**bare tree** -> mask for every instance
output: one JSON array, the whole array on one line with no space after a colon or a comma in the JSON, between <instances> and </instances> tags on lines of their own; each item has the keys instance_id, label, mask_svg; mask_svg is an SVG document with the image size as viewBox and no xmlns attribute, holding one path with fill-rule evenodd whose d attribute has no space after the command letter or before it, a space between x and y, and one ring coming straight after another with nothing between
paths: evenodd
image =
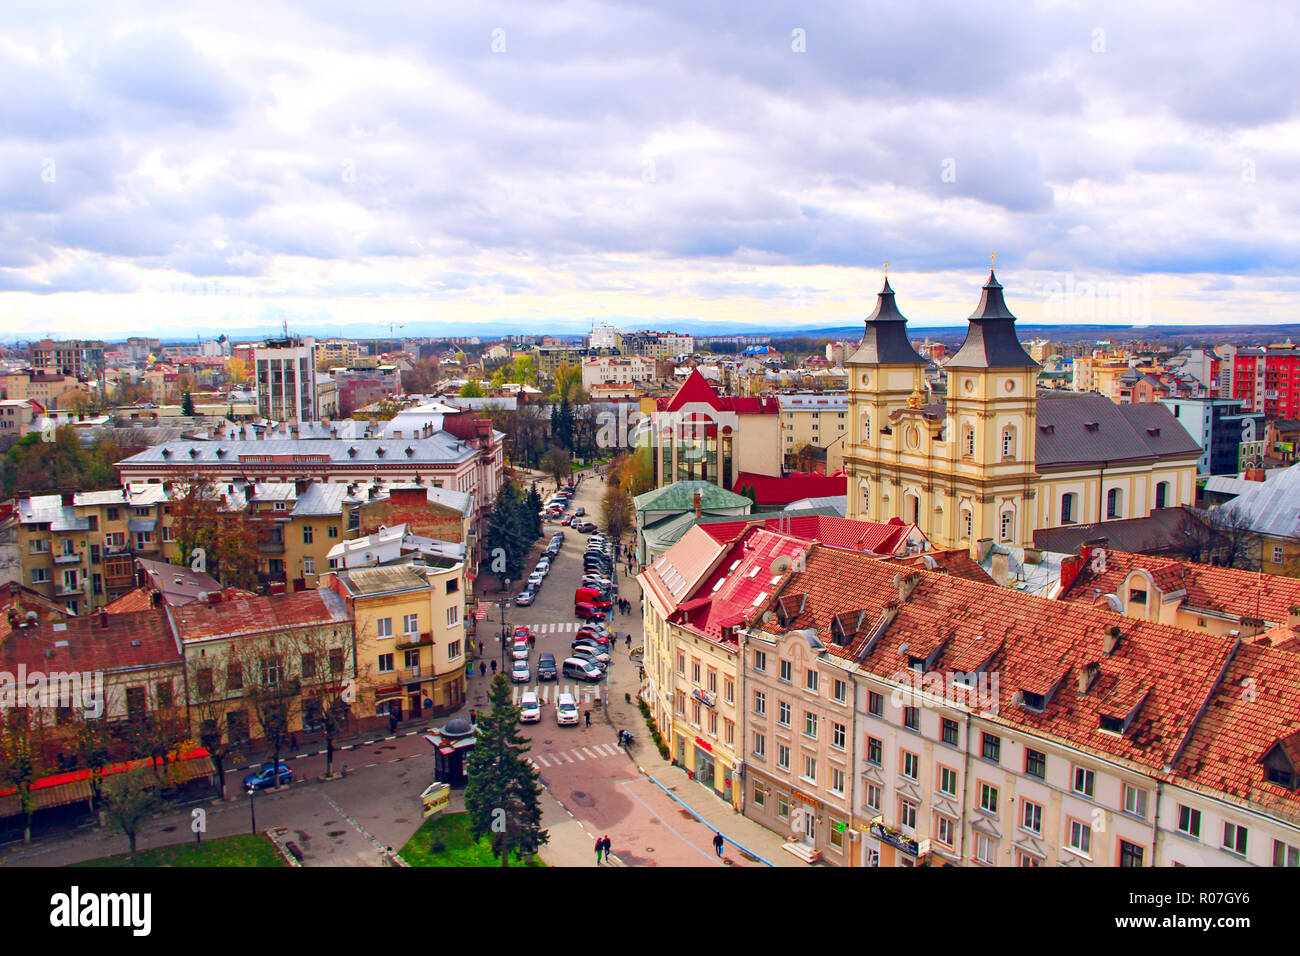
<instances>
[{"instance_id":1,"label":"bare tree","mask_svg":"<svg viewBox=\"0 0 1300 956\"><path fill-rule=\"evenodd\" d=\"M32 817L36 806L32 790L33 784L48 772L49 767L45 750L45 728L34 708L16 707L0 713L0 783L15 788L21 811L24 815L24 843L30 843Z\"/></svg>"},{"instance_id":2,"label":"bare tree","mask_svg":"<svg viewBox=\"0 0 1300 956\"><path fill-rule=\"evenodd\" d=\"M1192 520L1187 522L1187 537L1185 546L1179 550L1179 554L1195 562L1248 570L1259 569L1259 536L1251 530L1249 518L1229 504L1206 512L1190 510Z\"/></svg>"},{"instance_id":3,"label":"bare tree","mask_svg":"<svg viewBox=\"0 0 1300 956\"><path fill-rule=\"evenodd\" d=\"M133 861L137 851L137 838L142 827L159 803L156 787L157 783L146 774L143 768L126 770L110 778L105 786L105 812L107 821L128 838L130 855Z\"/></svg>"},{"instance_id":4,"label":"bare tree","mask_svg":"<svg viewBox=\"0 0 1300 956\"><path fill-rule=\"evenodd\" d=\"M310 726L319 726L325 737L326 751L326 778L332 777L332 767L337 741L354 724L353 706L357 703L358 679L355 669L355 655L349 653L351 643L341 628L322 626L297 634L295 643L299 656L304 731Z\"/></svg>"},{"instance_id":5,"label":"bare tree","mask_svg":"<svg viewBox=\"0 0 1300 956\"><path fill-rule=\"evenodd\" d=\"M270 637L250 640L240 645L231 653L232 659L237 660L241 668L244 699L254 715L277 768L290 735L292 726L301 704L301 685L295 651L296 641L292 635L278 634Z\"/></svg>"},{"instance_id":6,"label":"bare tree","mask_svg":"<svg viewBox=\"0 0 1300 956\"><path fill-rule=\"evenodd\" d=\"M205 658L200 666L192 670L188 679L191 716L198 730L199 742L207 751L214 766L218 796L222 799L226 798L224 776L226 765L238 752L241 741L232 737L229 716L243 697L234 697L229 686L230 660L225 656Z\"/></svg>"}]
</instances>

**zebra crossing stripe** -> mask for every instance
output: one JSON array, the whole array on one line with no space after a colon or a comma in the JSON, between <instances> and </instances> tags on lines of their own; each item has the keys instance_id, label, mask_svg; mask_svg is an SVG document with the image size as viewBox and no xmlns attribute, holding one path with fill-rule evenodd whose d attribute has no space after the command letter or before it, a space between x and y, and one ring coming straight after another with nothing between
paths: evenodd
<instances>
[{"instance_id":1,"label":"zebra crossing stripe","mask_svg":"<svg viewBox=\"0 0 1300 956\"><path fill-rule=\"evenodd\" d=\"M594 747L606 756L611 756L616 755L617 751L611 745L605 744L599 744Z\"/></svg>"},{"instance_id":2,"label":"zebra crossing stripe","mask_svg":"<svg viewBox=\"0 0 1300 956\"><path fill-rule=\"evenodd\" d=\"M581 748L590 756L596 759L598 755L594 753L591 749L585 747Z\"/></svg>"},{"instance_id":3,"label":"zebra crossing stripe","mask_svg":"<svg viewBox=\"0 0 1300 956\"><path fill-rule=\"evenodd\" d=\"M579 751L575 749L572 753L573 753L577 760L585 762L585 758L583 756Z\"/></svg>"},{"instance_id":4,"label":"zebra crossing stripe","mask_svg":"<svg viewBox=\"0 0 1300 956\"><path fill-rule=\"evenodd\" d=\"M561 753L559 756L563 757L568 763L575 763L576 761L566 753Z\"/></svg>"},{"instance_id":5,"label":"zebra crossing stripe","mask_svg":"<svg viewBox=\"0 0 1300 956\"><path fill-rule=\"evenodd\" d=\"M550 763L544 757L539 754L535 759L539 762L545 767L550 767Z\"/></svg>"}]
</instances>

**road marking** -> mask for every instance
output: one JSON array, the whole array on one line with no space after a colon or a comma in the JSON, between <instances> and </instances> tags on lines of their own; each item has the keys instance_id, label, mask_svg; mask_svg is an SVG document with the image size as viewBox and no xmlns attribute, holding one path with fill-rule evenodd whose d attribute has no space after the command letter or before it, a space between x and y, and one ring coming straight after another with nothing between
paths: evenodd
<instances>
[{"instance_id":1,"label":"road marking","mask_svg":"<svg viewBox=\"0 0 1300 956\"><path fill-rule=\"evenodd\" d=\"M585 762L585 757L576 749L570 752L575 756L577 760Z\"/></svg>"},{"instance_id":2,"label":"road marking","mask_svg":"<svg viewBox=\"0 0 1300 956\"><path fill-rule=\"evenodd\" d=\"M542 764L542 766L550 768L551 764L540 754L536 756L536 760Z\"/></svg>"},{"instance_id":3,"label":"road marking","mask_svg":"<svg viewBox=\"0 0 1300 956\"><path fill-rule=\"evenodd\" d=\"M588 748L584 747L582 749L590 756L594 759L598 759L598 755Z\"/></svg>"},{"instance_id":4,"label":"road marking","mask_svg":"<svg viewBox=\"0 0 1300 956\"><path fill-rule=\"evenodd\" d=\"M558 755L562 757L569 763L575 763L576 761L566 753L562 753Z\"/></svg>"},{"instance_id":5,"label":"road marking","mask_svg":"<svg viewBox=\"0 0 1300 956\"><path fill-rule=\"evenodd\" d=\"M716 858L716 854L706 853L698 847L689 839L672 826L670 822L666 820L635 793L629 790L629 795L640 804L654 817L659 820L671 832L706 859L713 865L722 866L727 864ZM623 782L620 786L625 787L646 781L640 779Z\"/></svg>"}]
</instances>

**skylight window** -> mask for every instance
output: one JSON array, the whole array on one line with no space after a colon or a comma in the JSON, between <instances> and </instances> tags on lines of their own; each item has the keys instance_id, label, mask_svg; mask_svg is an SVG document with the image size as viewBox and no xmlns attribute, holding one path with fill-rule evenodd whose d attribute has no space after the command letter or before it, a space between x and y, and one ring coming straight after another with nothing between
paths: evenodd
<instances>
[{"instance_id":1,"label":"skylight window","mask_svg":"<svg viewBox=\"0 0 1300 956\"><path fill-rule=\"evenodd\" d=\"M741 564L741 559L737 559L732 563L728 569L728 573L732 572Z\"/></svg>"},{"instance_id":2,"label":"skylight window","mask_svg":"<svg viewBox=\"0 0 1300 956\"><path fill-rule=\"evenodd\" d=\"M765 601L768 595L768 592L764 591L757 595L752 603L752 607L757 607Z\"/></svg>"},{"instance_id":3,"label":"skylight window","mask_svg":"<svg viewBox=\"0 0 1300 956\"><path fill-rule=\"evenodd\" d=\"M725 578L721 578L713 585L712 592L715 593L722 588L725 582Z\"/></svg>"}]
</instances>

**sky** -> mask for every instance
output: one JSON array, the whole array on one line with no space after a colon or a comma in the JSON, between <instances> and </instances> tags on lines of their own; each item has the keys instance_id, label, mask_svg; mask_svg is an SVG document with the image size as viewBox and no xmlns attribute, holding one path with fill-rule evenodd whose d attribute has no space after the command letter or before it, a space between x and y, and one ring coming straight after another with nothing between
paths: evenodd
<instances>
[{"instance_id":1,"label":"sky","mask_svg":"<svg viewBox=\"0 0 1300 956\"><path fill-rule=\"evenodd\" d=\"M1238 1L1218 4L903 2L437 2L62 3L7 5L0 41L0 337L230 334L287 322L292 331L476 334L477 330L578 331L597 324L668 329L709 321L760 331L855 324L872 308L885 271L914 325L959 323L973 310L993 255L1011 307L1025 322L1252 325L1300 320L1300 84L1293 48L1300 8Z\"/></svg>"}]
</instances>

